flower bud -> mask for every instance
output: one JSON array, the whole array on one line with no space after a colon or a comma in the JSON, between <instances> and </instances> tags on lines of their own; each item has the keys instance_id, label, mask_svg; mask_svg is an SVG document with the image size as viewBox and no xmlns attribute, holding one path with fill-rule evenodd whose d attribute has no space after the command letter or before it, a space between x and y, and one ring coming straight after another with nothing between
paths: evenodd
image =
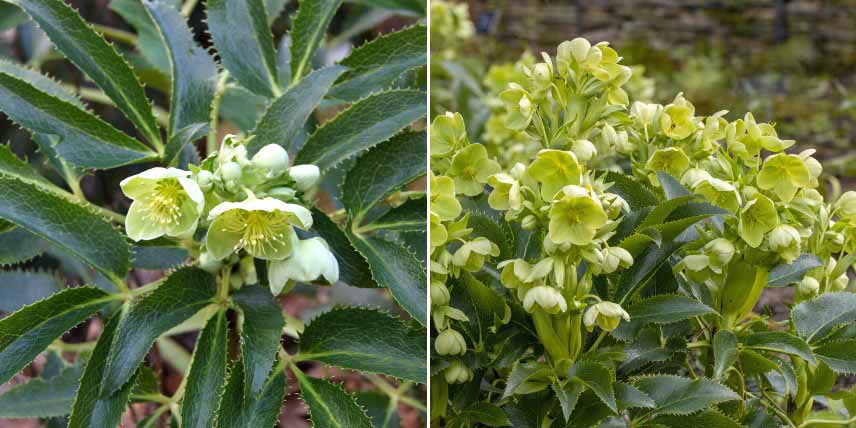
<instances>
[{"instance_id":1,"label":"flower bud","mask_svg":"<svg viewBox=\"0 0 856 428\"><path fill-rule=\"evenodd\" d=\"M799 295L804 296L811 296L815 295L819 291L820 285L817 279L810 276L805 276L802 280L798 285L798 290Z\"/></svg>"},{"instance_id":2,"label":"flower bud","mask_svg":"<svg viewBox=\"0 0 856 428\"><path fill-rule=\"evenodd\" d=\"M576 61L581 63L585 61L589 54L590 48L591 50L591 45L589 41L583 38L575 38L569 42L566 48L570 53Z\"/></svg>"},{"instance_id":3,"label":"flower bud","mask_svg":"<svg viewBox=\"0 0 856 428\"><path fill-rule=\"evenodd\" d=\"M532 71L532 75L533 81L535 85L538 89L545 89L549 88L552 83L552 68L550 64L546 63L539 63L534 66Z\"/></svg>"},{"instance_id":4,"label":"flower bud","mask_svg":"<svg viewBox=\"0 0 856 428\"><path fill-rule=\"evenodd\" d=\"M446 285L440 282L436 281L431 281L430 292L431 302L432 306L440 306L448 304L450 300L450 293Z\"/></svg>"},{"instance_id":5,"label":"flower bud","mask_svg":"<svg viewBox=\"0 0 856 428\"><path fill-rule=\"evenodd\" d=\"M798 258L800 254L801 238L799 232L793 227L787 224L783 224L775 227L768 235L768 243L771 250L778 253L785 261L790 262Z\"/></svg>"},{"instance_id":6,"label":"flower bud","mask_svg":"<svg viewBox=\"0 0 856 428\"><path fill-rule=\"evenodd\" d=\"M727 265L732 259L735 254L736 250L733 244L728 240L724 238L719 238L711 241L705 245L704 250L705 254L709 257L710 264L720 267Z\"/></svg>"},{"instance_id":7,"label":"flower bud","mask_svg":"<svg viewBox=\"0 0 856 428\"><path fill-rule=\"evenodd\" d=\"M219 172L222 177L224 181L228 181L235 182L242 177L242 170L239 164L235 162L227 162L222 165Z\"/></svg>"},{"instance_id":8,"label":"flower bud","mask_svg":"<svg viewBox=\"0 0 856 428\"><path fill-rule=\"evenodd\" d=\"M436 352L440 355L462 355L466 353L467 345L465 340L462 334L455 330L450 328L439 333L434 343Z\"/></svg>"},{"instance_id":9,"label":"flower bud","mask_svg":"<svg viewBox=\"0 0 856 428\"><path fill-rule=\"evenodd\" d=\"M444 377L447 383L452 384L459 384L468 382L473 379L473 371L460 360L453 360L450 364L444 371Z\"/></svg>"},{"instance_id":10,"label":"flower bud","mask_svg":"<svg viewBox=\"0 0 856 428\"><path fill-rule=\"evenodd\" d=\"M537 219L533 214L532 216L531 214L524 217L521 222L521 228L524 230L533 230L537 227L538 223Z\"/></svg>"},{"instance_id":11,"label":"flower bud","mask_svg":"<svg viewBox=\"0 0 856 428\"><path fill-rule=\"evenodd\" d=\"M250 285L258 283L258 278L255 266L254 258L251 256L246 256L241 259L239 266L239 270L240 274L243 284Z\"/></svg>"},{"instance_id":12,"label":"flower bud","mask_svg":"<svg viewBox=\"0 0 856 428\"><path fill-rule=\"evenodd\" d=\"M579 161L583 162L587 162L597 156L597 150L593 143L587 140L580 139L574 141L572 145L571 150L576 156Z\"/></svg>"},{"instance_id":13,"label":"flower bud","mask_svg":"<svg viewBox=\"0 0 856 428\"><path fill-rule=\"evenodd\" d=\"M839 292L844 291L848 288L849 284L849 279L846 274L840 276L829 283L831 291Z\"/></svg>"},{"instance_id":14,"label":"flower bud","mask_svg":"<svg viewBox=\"0 0 856 428\"><path fill-rule=\"evenodd\" d=\"M305 192L313 188L318 182L320 175L320 169L315 165L308 164L304 165L297 165L288 169L289 175L295 181L297 189Z\"/></svg>"},{"instance_id":15,"label":"flower bud","mask_svg":"<svg viewBox=\"0 0 856 428\"><path fill-rule=\"evenodd\" d=\"M555 314L567 311L567 303L560 291L552 287L541 285L528 290L524 298L523 304L524 308L527 312L534 312L536 306L542 308L546 313Z\"/></svg>"},{"instance_id":16,"label":"flower bud","mask_svg":"<svg viewBox=\"0 0 856 428\"><path fill-rule=\"evenodd\" d=\"M612 193L604 193L598 196L604 209L610 219L615 219L621 215L625 211L630 211L629 205L623 198L616 194Z\"/></svg>"},{"instance_id":17,"label":"flower bud","mask_svg":"<svg viewBox=\"0 0 856 428\"><path fill-rule=\"evenodd\" d=\"M634 260L631 254L625 249L621 247L609 247L606 251L606 258L613 258L618 260L617 267L625 269L633 265Z\"/></svg>"},{"instance_id":18,"label":"flower bud","mask_svg":"<svg viewBox=\"0 0 856 428\"><path fill-rule=\"evenodd\" d=\"M585 313L583 317L583 321L588 331L592 331L595 325L599 326L603 331L612 331L616 329L622 319L629 321L629 314L619 305L612 302L602 301L590 307Z\"/></svg>"},{"instance_id":19,"label":"flower bud","mask_svg":"<svg viewBox=\"0 0 856 428\"><path fill-rule=\"evenodd\" d=\"M824 237L831 251L836 252L840 252L843 248L846 241L846 237L841 233L833 231L829 231L825 233Z\"/></svg>"},{"instance_id":20,"label":"flower bud","mask_svg":"<svg viewBox=\"0 0 856 428\"><path fill-rule=\"evenodd\" d=\"M208 191L212 188L214 176L210 171L204 170L200 170L196 175L195 179L198 184L203 191Z\"/></svg>"},{"instance_id":21,"label":"flower bud","mask_svg":"<svg viewBox=\"0 0 856 428\"><path fill-rule=\"evenodd\" d=\"M836 203L835 207L838 211L840 216L845 217L856 217L856 191L848 191L841 195L841 196Z\"/></svg>"},{"instance_id":22,"label":"flower bud","mask_svg":"<svg viewBox=\"0 0 856 428\"><path fill-rule=\"evenodd\" d=\"M268 144L260 149L252 158L252 164L258 168L264 169L270 172L273 176L278 175L287 168L290 162L288 153L283 147L277 144Z\"/></svg>"}]
</instances>

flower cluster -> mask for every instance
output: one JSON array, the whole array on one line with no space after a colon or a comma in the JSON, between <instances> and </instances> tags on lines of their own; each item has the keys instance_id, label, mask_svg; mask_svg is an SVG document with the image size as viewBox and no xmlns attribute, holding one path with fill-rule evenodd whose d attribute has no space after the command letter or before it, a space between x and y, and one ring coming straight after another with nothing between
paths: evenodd
<instances>
[{"instance_id":1,"label":"flower cluster","mask_svg":"<svg viewBox=\"0 0 856 428\"><path fill-rule=\"evenodd\" d=\"M246 141L232 136L226 136L219 152L213 153L198 166L191 165L191 171L156 167L125 179L121 183L122 190L133 201L126 218L126 232L134 241L149 240L164 236L178 239L197 253L200 267L213 273L236 268L238 273L229 277L234 288L258 282L255 266L255 259L267 262L270 288L275 295L290 288L295 282L313 281L322 278L331 283L338 281L338 263L322 238L300 239L295 229L310 231L313 222L311 212L307 207L319 178L319 169L313 165L290 165L289 155L280 145L272 144L264 147L251 157L247 154Z\"/></svg>"}]
</instances>

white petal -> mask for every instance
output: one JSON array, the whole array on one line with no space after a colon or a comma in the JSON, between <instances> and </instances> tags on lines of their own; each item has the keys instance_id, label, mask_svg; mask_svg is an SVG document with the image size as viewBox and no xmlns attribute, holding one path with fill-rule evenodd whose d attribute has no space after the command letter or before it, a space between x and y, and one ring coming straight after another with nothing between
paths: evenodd
<instances>
[{"instance_id":1,"label":"white petal","mask_svg":"<svg viewBox=\"0 0 856 428\"><path fill-rule=\"evenodd\" d=\"M120 182L120 186L124 186L133 179L157 179L179 177L190 177L191 172L182 170L177 168L172 168L154 167L135 175L127 177Z\"/></svg>"},{"instance_id":2,"label":"white petal","mask_svg":"<svg viewBox=\"0 0 856 428\"><path fill-rule=\"evenodd\" d=\"M217 205L210 211L208 219L212 220L222 214L230 210L239 209L247 211L264 211L269 212L280 211L294 214L297 218L299 222L298 226L303 229L307 229L311 227L313 222L311 212L301 205L287 203L275 198L265 198L263 199L250 199L240 202L224 202Z\"/></svg>"},{"instance_id":3,"label":"white petal","mask_svg":"<svg viewBox=\"0 0 856 428\"><path fill-rule=\"evenodd\" d=\"M304 191L308 190L315 186L319 179L320 175L320 169L315 165L308 164L304 165L298 165L291 167L288 171L291 178L295 180L297 189Z\"/></svg>"},{"instance_id":4,"label":"white petal","mask_svg":"<svg viewBox=\"0 0 856 428\"><path fill-rule=\"evenodd\" d=\"M196 203L198 211L201 214L204 208L205 200L204 194L196 181L192 179L183 177L179 177L178 180L181 185L190 198L192 200Z\"/></svg>"}]
</instances>

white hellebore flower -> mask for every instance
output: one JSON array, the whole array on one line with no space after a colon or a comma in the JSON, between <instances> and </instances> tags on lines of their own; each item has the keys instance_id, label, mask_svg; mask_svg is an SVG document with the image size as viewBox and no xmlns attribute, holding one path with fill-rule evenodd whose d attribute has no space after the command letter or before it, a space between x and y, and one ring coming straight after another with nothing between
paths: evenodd
<instances>
[{"instance_id":1,"label":"white hellebore flower","mask_svg":"<svg viewBox=\"0 0 856 428\"><path fill-rule=\"evenodd\" d=\"M191 172L173 168L155 167L133 176L125 178L119 185L126 196L133 200L126 218L125 226L128 236L135 241L149 240L165 235L177 237L190 237L194 232L204 207L205 197L197 182L190 178Z\"/></svg>"},{"instance_id":2,"label":"white hellebore flower","mask_svg":"<svg viewBox=\"0 0 856 428\"><path fill-rule=\"evenodd\" d=\"M277 295L292 282L310 282L322 277L331 284L336 283L339 278L339 266L334 254L330 251L326 242L321 238L316 237L304 240L298 240L295 235L293 239L293 248L291 256L283 260L270 261L268 272L270 287L273 294Z\"/></svg>"},{"instance_id":3,"label":"white hellebore flower","mask_svg":"<svg viewBox=\"0 0 856 428\"><path fill-rule=\"evenodd\" d=\"M588 330L591 332L596 324L605 331L612 331L616 329L622 319L629 321L629 314L619 305L612 302L602 301L590 307L584 314L583 321Z\"/></svg>"},{"instance_id":4,"label":"white hellebore flower","mask_svg":"<svg viewBox=\"0 0 856 428\"><path fill-rule=\"evenodd\" d=\"M289 176L295 181L295 187L299 190L304 192L310 190L318 183L320 176L320 170L316 165L308 164L303 165L295 165L288 169Z\"/></svg>"},{"instance_id":5,"label":"white hellebore flower","mask_svg":"<svg viewBox=\"0 0 856 428\"><path fill-rule=\"evenodd\" d=\"M541 285L534 287L526 292L523 303L524 309L530 313L534 311L536 305L540 307L546 312L551 314L555 314L567 311L567 303L560 291L550 286Z\"/></svg>"},{"instance_id":6,"label":"white hellebore flower","mask_svg":"<svg viewBox=\"0 0 856 428\"><path fill-rule=\"evenodd\" d=\"M269 171L270 176L277 176L287 168L288 168L290 162L288 153L283 147L277 144L268 144L260 149L252 158L252 164L258 168L259 168Z\"/></svg>"}]
</instances>

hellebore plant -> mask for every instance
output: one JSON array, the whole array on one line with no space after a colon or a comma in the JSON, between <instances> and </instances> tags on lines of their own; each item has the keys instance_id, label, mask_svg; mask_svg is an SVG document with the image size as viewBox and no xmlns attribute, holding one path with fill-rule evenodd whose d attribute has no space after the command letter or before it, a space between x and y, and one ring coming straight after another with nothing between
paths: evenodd
<instances>
[{"instance_id":1,"label":"hellebore plant","mask_svg":"<svg viewBox=\"0 0 856 428\"><path fill-rule=\"evenodd\" d=\"M288 2L253 0L174 1L170 0L111 0L110 6L136 33L86 23L64 0L16 0L0 9L42 29L53 44L51 54L24 65L0 59L0 112L30 135L20 134L29 146L0 145L0 312L0 382L4 384L42 355L47 363L25 373L38 378L6 388L0 396L0 418L64 418L69 428L118 427L132 402L136 426L270 428L278 423L287 389L300 395L315 426L367 428L397 425L399 404L426 412L419 385L427 382L426 194L420 180L427 174L424 125L427 29L417 23L353 47L349 35L366 33L342 21L340 37L324 37L342 1L302 0L276 46L270 26ZM309 314L287 314L280 305L287 292L315 296L315 285L335 285L333 306ZM376 386L353 395L327 380L303 372L318 364L352 370ZM65 59L78 66L69 80L98 86L80 88L48 78L34 68ZM353 290L345 286L388 289L367 295L396 315L369 307L345 306ZM207 19L194 29L211 35L211 52L198 45L186 17L204 6ZM108 105L107 120L122 118L123 131L96 115L77 93L89 102ZM462 166L462 186L482 180L485 173ZM387 16L402 11L365 7L365 13ZM424 6L411 5L406 16L425 16ZM348 53L331 66L327 52ZM471 160L485 162L486 154L473 152ZM73 70L65 61L50 69ZM473 255L483 251L484 244L472 246ZM35 154L31 162L20 159L23 153ZM73 328L92 317L86 327Z\"/></svg>"},{"instance_id":2,"label":"hellebore plant","mask_svg":"<svg viewBox=\"0 0 856 428\"><path fill-rule=\"evenodd\" d=\"M580 38L560 44L555 55L542 54L542 63L527 55L512 67L492 68L485 80L488 105L499 106L480 132L467 132L462 114L448 113L435 117L431 129L431 287L434 352L431 371L432 426L595 427L688 427L847 426L856 421L856 391L834 387L837 376L856 372L856 294L850 292L848 271L856 259L856 192L838 193L811 150L787 152L796 142L779 138L772 124L757 123L751 113L731 121L724 110L704 117L680 94L666 106L633 100L624 88L633 72L607 43L594 44ZM788 319L775 318L757 305L764 288L793 287L794 302ZM498 171L490 176L466 174L468 161L480 171ZM488 156L471 156L484 143Z\"/></svg>"}]
</instances>

